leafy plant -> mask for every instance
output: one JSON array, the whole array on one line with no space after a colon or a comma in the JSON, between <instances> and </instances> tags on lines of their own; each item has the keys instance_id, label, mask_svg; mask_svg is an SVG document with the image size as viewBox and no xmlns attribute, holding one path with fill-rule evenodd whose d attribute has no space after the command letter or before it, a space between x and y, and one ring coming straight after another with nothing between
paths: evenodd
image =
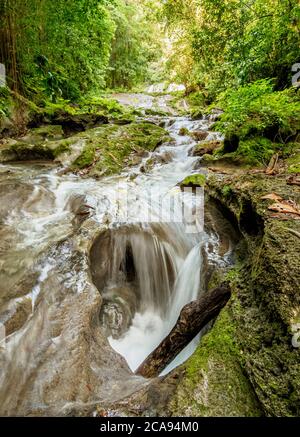
<instances>
[{"instance_id":1,"label":"leafy plant","mask_svg":"<svg viewBox=\"0 0 300 437\"><path fill-rule=\"evenodd\" d=\"M295 135L300 128L300 100L299 96L294 89L289 89L273 92L273 85L271 80L261 80L236 89L232 89L222 94L217 103L221 107L224 109L224 113L214 127L227 135L235 134L242 140L260 135L265 135L266 137L278 142L286 140Z\"/></svg>"}]
</instances>

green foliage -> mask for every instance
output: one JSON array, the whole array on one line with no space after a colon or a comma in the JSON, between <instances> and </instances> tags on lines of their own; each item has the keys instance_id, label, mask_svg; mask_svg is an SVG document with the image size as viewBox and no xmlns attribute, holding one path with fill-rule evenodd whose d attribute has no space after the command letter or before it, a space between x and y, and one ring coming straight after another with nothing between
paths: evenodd
<instances>
[{"instance_id":1,"label":"green foliage","mask_svg":"<svg viewBox=\"0 0 300 437\"><path fill-rule=\"evenodd\" d=\"M222 188L222 193L224 197L230 197L232 193L232 187L229 185L224 185Z\"/></svg>"},{"instance_id":2,"label":"green foliage","mask_svg":"<svg viewBox=\"0 0 300 437\"><path fill-rule=\"evenodd\" d=\"M266 138L260 137L246 140L240 142L237 152L235 154L236 156L244 158L245 163L254 165L258 163L263 163L261 164L267 165L270 160L272 156L276 151L277 147L274 143Z\"/></svg>"},{"instance_id":3,"label":"green foliage","mask_svg":"<svg viewBox=\"0 0 300 437\"><path fill-rule=\"evenodd\" d=\"M11 101L10 95L8 89L5 87L0 87L0 121L2 117L8 116L10 115Z\"/></svg>"},{"instance_id":4,"label":"green foliage","mask_svg":"<svg viewBox=\"0 0 300 437\"><path fill-rule=\"evenodd\" d=\"M161 31L159 25L155 22L152 9L153 4L146 1L132 1L116 0L111 10L112 16L116 25L116 30L112 45L112 49L109 67L107 75L107 86L113 89L118 88L124 88L129 89L150 79L154 72L153 67L153 63L161 58Z\"/></svg>"},{"instance_id":5,"label":"green foliage","mask_svg":"<svg viewBox=\"0 0 300 437\"><path fill-rule=\"evenodd\" d=\"M0 61L6 65L9 86L16 91L21 92L40 106L45 100L55 103L61 99L73 101L78 101L84 95L92 91L97 93L107 85L112 86L131 87L148 79L151 63L160 58L160 38L158 38L159 26L151 17L153 13L147 0L134 1L130 0L27 0L5 0L0 7Z\"/></svg>"},{"instance_id":6,"label":"green foliage","mask_svg":"<svg viewBox=\"0 0 300 437\"><path fill-rule=\"evenodd\" d=\"M229 87L241 85L265 78L275 78L276 90L291 84L291 68L294 63L299 62L299 54L300 36L299 32L300 12L299 0L255 0L249 3L244 0L226 0L219 2L212 0L167 0L163 2L162 13L166 19L173 43L173 49L169 64L170 71L190 87L198 87L203 94L207 101L211 101L217 96L219 92Z\"/></svg>"},{"instance_id":7,"label":"green foliage","mask_svg":"<svg viewBox=\"0 0 300 437\"><path fill-rule=\"evenodd\" d=\"M226 138L231 138L233 135L237 137L239 142L238 147L234 154L237 157L242 157L247 163L252 164L259 163L266 164L271 157L276 152L281 152L282 156L287 156L294 150L290 142L298 136L300 128L300 99L298 94L293 88L282 91L273 91L273 85L271 80L261 80L235 89L231 89L221 95L216 104L223 108L224 112L219 121L215 123L214 129L223 133Z\"/></svg>"},{"instance_id":8,"label":"green foliage","mask_svg":"<svg viewBox=\"0 0 300 437\"><path fill-rule=\"evenodd\" d=\"M226 135L235 134L241 139L245 139L251 137L261 134L274 135L274 139L279 141L284 137L295 135L300 128L300 100L299 96L294 89L290 89L274 92L271 80L261 80L251 84L228 91L220 97L217 104L223 108L225 112L222 116L220 121L215 124L215 129L219 130Z\"/></svg>"}]
</instances>

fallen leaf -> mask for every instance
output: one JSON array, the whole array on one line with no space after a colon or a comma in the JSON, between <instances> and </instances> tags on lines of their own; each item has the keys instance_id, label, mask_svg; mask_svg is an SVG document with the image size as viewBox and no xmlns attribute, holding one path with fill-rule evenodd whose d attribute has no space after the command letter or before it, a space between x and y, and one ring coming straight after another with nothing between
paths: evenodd
<instances>
[{"instance_id":1,"label":"fallen leaf","mask_svg":"<svg viewBox=\"0 0 300 437\"><path fill-rule=\"evenodd\" d=\"M300 176L290 176L287 180L287 184L290 185L295 185L300 186Z\"/></svg>"},{"instance_id":2,"label":"fallen leaf","mask_svg":"<svg viewBox=\"0 0 300 437\"><path fill-rule=\"evenodd\" d=\"M278 202L273 204L268 207L269 210L277 212L283 214L292 214L299 215L300 217L300 211L296 203L290 200L286 201L283 200L283 201Z\"/></svg>"},{"instance_id":3,"label":"fallen leaf","mask_svg":"<svg viewBox=\"0 0 300 437\"><path fill-rule=\"evenodd\" d=\"M260 198L263 200L269 200L280 201L283 199L280 196L275 193L271 193L266 195Z\"/></svg>"},{"instance_id":4,"label":"fallen leaf","mask_svg":"<svg viewBox=\"0 0 300 437\"><path fill-rule=\"evenodd\" d=\"M273 213L275 214L271 214L270 217L274 219L279 219L283 221L287 221L291 220L291 215L286 215L279 213ZM300 220L300 216L293 215L292 218L295 220Z\"/></svg>"},{"instance_id":5,"label":"fallen leaf","mask_svg":"<svg viewBox=\"0 0 300 437\"><path fill-rule=\"evenodd\" d=\"M231 172L220 168L214 167L208 167L208 170L215 173L223 174L227 175L231 174Z\"/></svg>"}]
</instances>

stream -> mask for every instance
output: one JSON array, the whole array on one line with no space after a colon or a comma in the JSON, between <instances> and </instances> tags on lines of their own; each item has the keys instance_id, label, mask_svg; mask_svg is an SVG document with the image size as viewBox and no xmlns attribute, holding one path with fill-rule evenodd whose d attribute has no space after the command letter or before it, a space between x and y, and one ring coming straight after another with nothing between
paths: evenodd
<instances>
[{"instance_id":1,"label":"stream","mask_svg":"<svg viewBox=\"0 0 300 437\"><path fill-rule=\"evenodd\" d=\"M230 247L225 254L220 254L220 239L218 233L204 229L204 194L202 188L181 190L178 184L188 175L206 171L200 168L199 159L190 155L196 141L189 135L178 135L182 128L192 131L209 131L213 119L193 120L171 114L165 117L150 117L152 122L164 125L170 134L173 142L162 145L152 153L154 165L146 171L145 166L148 156L137 166L119 175L97 180L63 172L56 164L41 162L12 163L0 166L1 226L0 320L6 327L0 338L0 390L1 414L43 412L50 404L53 412L62 411L71 402L95 402L95 396L90 392L97 391L96 399L115 400L133 392L141 382L139 378L131 375L126 364L133 372L172 329L184 305L198 298L203 286L203 275L204 262L222 266L230 261ZM162 373L166 374L185 360L195 351L201 332ZM210 131L207 140L221 139L217 133ZM143 109L143 97L137 97L138 107ZM119 100L123 103L127 96L119 96ZM89 367L88 375L81 369ZM152 105L148 98L145 106ZM87 389L92 384L95 390ZM61 394L67 393L63 400Z\"/></svg>"}]
</instances>

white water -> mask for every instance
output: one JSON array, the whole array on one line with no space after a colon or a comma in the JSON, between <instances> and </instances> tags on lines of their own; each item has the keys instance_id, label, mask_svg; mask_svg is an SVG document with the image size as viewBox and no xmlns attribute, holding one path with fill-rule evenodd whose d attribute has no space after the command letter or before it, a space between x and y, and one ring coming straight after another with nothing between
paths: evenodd
<instances>
[{"instance_id":1,"label":"white water","mask_svg":"<svg viewBox=\"0 0 300 437\"><path fill-rule=\"evenodd\" d=\"M140 224L144 230L154 229L154 224L168 236L158 240L154 233L154 245L152 255L145 241L142 245L139 238L131 237L131 245L133 249L140 290L142 294L140 309L134 316L128 331L119 339L109 339L112 346L125 357L133 371L171 330L183 306L198 297L199 291L201 263L201 245L207 243L208 236L201 229L203 209L203 197L195 198L192 192L182 194L177 184L193 172L197 159L188 155L195 143L190 136L182 136L178 134L182 127L192 130L208 130L209 121L191 121L186 118L169 119L169 131L174 140L174 144L161 146L153 155L162 155L168 152L173 157L169 163L156 165L149 173L143 174L136 168L119 176L106 178L99 181L81 178L74 175L61 175L55 167L20 165L9 165L1 166L0 171L9 171L15 178L33 186L32 194L21 208L13 206L4 224L16 238L16 244L8 249L5 256L1 261L4 277L11 268L12 260L23 258L15 269L26 269L28 261L36 258L47 246L68 236L72 231L71 223L73 215L67 206L72 196L84 195L87 204L94 208L94 220L100 225L107 224L109 228L115 229L126 224ZM187 223L182 222L182 201L190 213L197 208L199 224L198 232L189 233ZM42 284L51 269L53 264L44 264L37 282L31 293L33 309L40 292ZM167 370L182 362L191 354L197 343L197 338L177 358ZM166 256L173 266L175 283L170 284ZM175 203L170 217L170 201ZM155 276L159 268L162 272L158 280ZM209 139L217 138L217 134L211 132Z\"/></svg>"}]
</instances>

